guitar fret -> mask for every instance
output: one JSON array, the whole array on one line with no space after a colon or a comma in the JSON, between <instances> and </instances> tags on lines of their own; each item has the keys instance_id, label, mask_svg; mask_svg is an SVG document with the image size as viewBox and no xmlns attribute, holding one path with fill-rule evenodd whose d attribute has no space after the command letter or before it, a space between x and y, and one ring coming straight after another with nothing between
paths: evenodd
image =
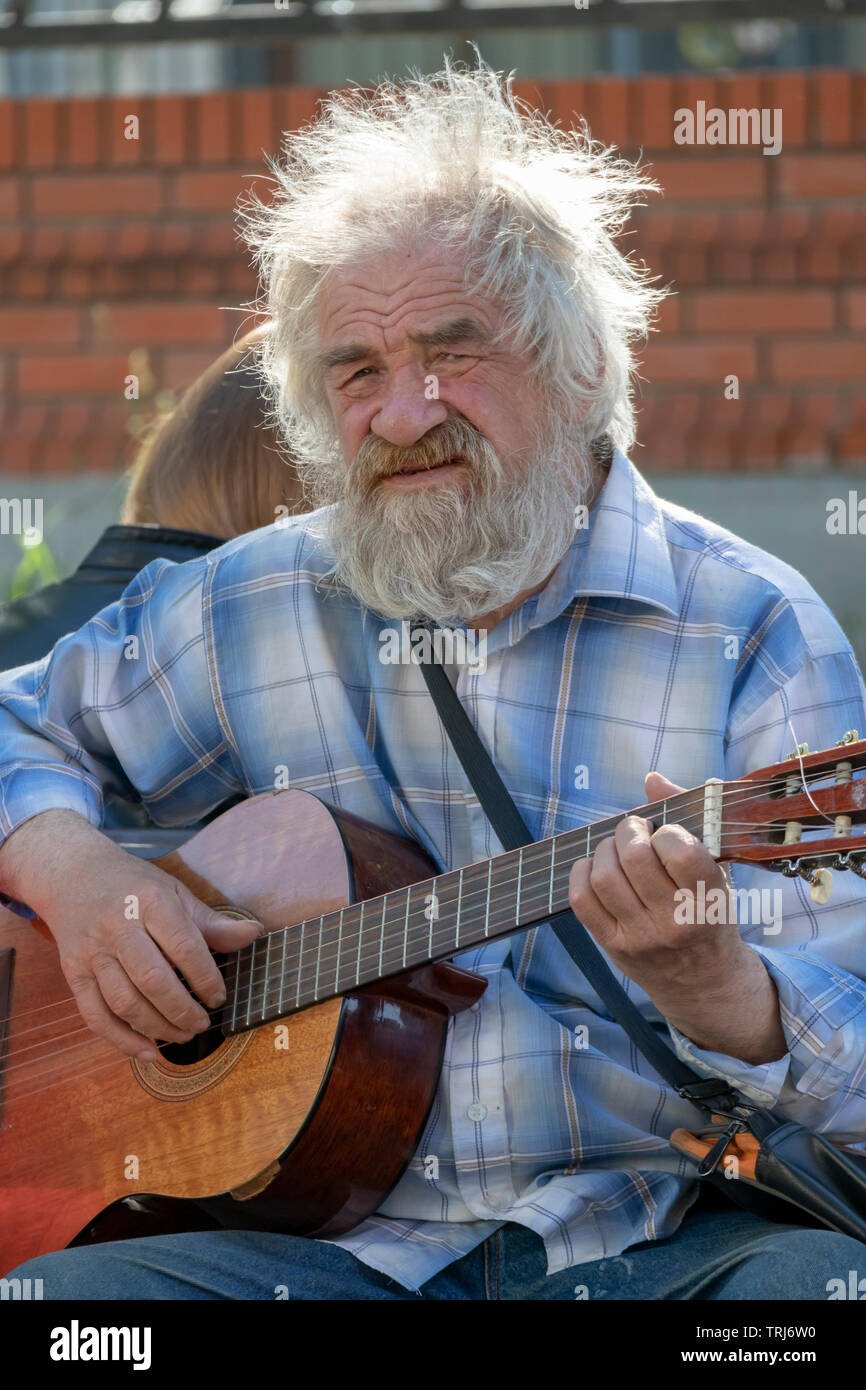
<instances>
[{"instance_id":1,"label":"guitar fret","mask_svg":"<svg viewBox=\"0 0 866 1390\"><path fill-rule=\"evenodd\" d=\"M339 986L338 981L339 977L341 948L342 938L344 913L345 909L341 907L339 917L339 921L336 960L334 986L334 992L339 994Z\"/></svg>"},{"instance_id":2,"label":"guitar fret","mask_svg":"<svg viewBox=\"0 0 866 1390\"><path fill-rule=\"evenodd\" d=\"M277 1008L279 1013L282 1013L283 1007L283 996L285 977L287 949L288 943L288 932L284 929L281 933L281 962L280 973L277 997Z\"/></svg>"},{"instance_id":3,"label":"guitar fret","mask_svg":"<svg viewBox=\"0 0 866 1390\"><path fill-rule=\"evenodd\" d=\"M266 939L266 953L264 977L262 992L262 1022L264 1022L267 1003L267 994L269 983L269 973L271 942L271 934L269 933Z\"/></svg>"},{"instance_id":4,"label":"guitar fret","mask_svg":"<svg viewBox=\"0 0 866 1390\"><path fill-rule=\"evenodd\" d=\"M485 939L489 934L489 921L491 894L491 888L493 861L491 858L488 862L488 869L486 895L484 933Z\"/></svg>"},{"instance_id":5,"label":"guitar fret","mask_svg":"<svg viewBox=\"0 0 866 1390\"><path fill-rule=\"evenodd\" d=\"M319 933L317 945L316 968L313 997L315 1002L318 998L319 977L321 962L322 933L324 920L324 913L319 920Z\"/></svg>"},{"instance_id":6,"label":"guitar fret","mask_svg":"<svg viewBox=\"0 0 866 1390\"><path fill-rule=\"evenodd\" d=\"M522 883L523 857L524 851L522 847L519 852L518 863L517 892L515 916L515 921L519 924L520 912L520 903Z\"/></svg>"},{"instance_id":7,"label":"guitar fret","mask_svg":"<svg viewBox=\"0 0 866 1390\"><path fill-rule=\"evenodd\" d=\"M433 953L433 926L437 901L436 894L436 886L439 879L434 877L431 896L431 901L428 908L429 912L428 954L432 957Z\"/></svg>"},{"instance_id":8,"label":"guitar fret","mask_svg":"<svg viewBox=\"0 0 866 1390\"><path fill-rule=\"evenodd\" d=\"M458 887L458 897L456 909L456 921L455 950L459 947L460 925L460 919L462 899L464 870L462 866L459 872Z\"/></svg>"},{"instance_id":9,"label":"guitar fret","mask_svg":"<svg viewBox=\"0 0 866 1390\"><path fill-rule=\"evenodd\" d=\"M404 921L403 940L402 964L405 969L406 962L408 939L408 926L411 896L411 888L406 893L406 908Z\"/></svg>"},{"instance_id":10,"label":"guitar fret","mask_svg":"<svg viewBox=\"0 0 866 1390\"><path fill-rule=\"evenodd\" d=\"M556 839L554 838L551 845L550 866L548 901L548 911L553 913L553 898L554 870Z\"/></svg>"},{"instance_id":11,"label":"guitar fret","mask_svg":"<svg viewBox=\"0 0 866 1390\"><path fill-rule=\"evenodd\" d=\"M365 904L362 900L360 907L360 913L357 950L355 983L359 985L360 979L361 948L364 920L364 914Z\"/></svg>"},{"instance_id":12,"label":"guitar fret","mask_svg":"<svg viewBox=\"0 0 866 1390\"><path fill-rule=\"evenodd\" d=\"M258 942L255 939L252 943L250 962L250 974L247 992L247 1004L245 1016L245 1022L247 1027L251 1026L252 987L253 983L255 964L255 953Z\"/></svg>"},{"instance_id":13,"label":"guitar fret","mask_svg":"<svg viewBox=\"0 0 866 1390\"><path fill-rule=\"evenodd\" d=\"M301 984L303 964L303 950L305 926L305 921L302 921L298 960L296 1000L296 1007L299 1007L300 1003Z\"/></svg>"},{"instance_id":14,"label":"guitar fret","mask_svg":"<svg viewBox=\"0 0 866 1390\"><path fill-rule=\"evenodd\" d=\"M240 972L240 968L241 950L236 953L235 961L234 984L233 992L231 1020L231 1031L234 1032L236 1027Z\"/></svg>"}]
</instances>

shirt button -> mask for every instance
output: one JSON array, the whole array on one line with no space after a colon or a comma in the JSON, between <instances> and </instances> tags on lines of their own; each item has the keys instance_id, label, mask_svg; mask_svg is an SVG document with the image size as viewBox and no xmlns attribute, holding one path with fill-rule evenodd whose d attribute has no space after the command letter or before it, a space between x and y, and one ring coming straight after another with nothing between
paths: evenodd
<instances>
[{"instance_id":1,"label":"shirt button","mask_svg":"<svg viewBox=\"0 0 866 1390\"><path fill-rule=\"evenodd\" d=\"M467 1116L471 1121L478 1122L482 1121L486 1116L488 1112L487 1107L477 1102L470 1105L467 1109Z\"/></svg>"},{"instance_id":2,"label":"shirt button","mask_svg":"<svg viewBox=\"0 0 866 1390\"><path fill-rule=\"evenodd\" d=\"M478 1001L470 1006L470 1013L477 1014L481 1009L481 1005L480 1001Z\"/></svg>"}]
</instances>

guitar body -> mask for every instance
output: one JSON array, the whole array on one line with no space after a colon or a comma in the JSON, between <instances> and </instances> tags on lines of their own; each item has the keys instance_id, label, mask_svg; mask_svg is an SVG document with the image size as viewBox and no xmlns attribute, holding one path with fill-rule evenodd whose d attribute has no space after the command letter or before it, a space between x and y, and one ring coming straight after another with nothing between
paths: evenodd
<instances>
[{"instance_id":1,"label":"guitar body","mask_svg":"<svg viewBox=\"0 0 866 1390\"><path fill-rule=\"evenodd\" d=\"M0 934L0 1031L0 1273L27 1259L66 1246L111 1204L143 1193L198 1200L222 1194L220 1223L328 1237L350 1230L381 1204L414 1154L436 1089L449 1017L476 1002L487 981L446 963L428 964L229 1037L212 1028L209 1055L181 1060L202 1048L202 1040L163 1052L156 1064L128 1060L85 1028L59 966L57 949L45 925L3 912ZM419 847L328 806L307 792L289 791L258 795L227 811L158 863L209 904L256 917L267 932L430 877L436 871Z\"/></svg>"}]
</instances>

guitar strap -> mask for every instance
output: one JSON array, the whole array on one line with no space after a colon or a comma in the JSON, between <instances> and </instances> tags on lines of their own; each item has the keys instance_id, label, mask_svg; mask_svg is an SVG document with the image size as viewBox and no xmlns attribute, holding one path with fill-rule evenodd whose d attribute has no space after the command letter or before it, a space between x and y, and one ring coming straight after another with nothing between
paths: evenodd
<instances>
[{"instance_id":1,"label":"guitar strap","mask_svg":"<svg viewBox=\"0 0 866 1390\"><path fill-rule=\"evenodd\" d=\"M686 1065L664 1041L624 991L574 912L570 908L550 917L547 922L613 1017L660 1076L683 1097L709 1114L730 1111L737 1102L737 1094L722 1078L703 1078ZM448 737L484 811L506 852L532 844L533 839L479 736L464 709L442 666L436 661L420 663L424 679Z\"/></svg>"}]
</instances>

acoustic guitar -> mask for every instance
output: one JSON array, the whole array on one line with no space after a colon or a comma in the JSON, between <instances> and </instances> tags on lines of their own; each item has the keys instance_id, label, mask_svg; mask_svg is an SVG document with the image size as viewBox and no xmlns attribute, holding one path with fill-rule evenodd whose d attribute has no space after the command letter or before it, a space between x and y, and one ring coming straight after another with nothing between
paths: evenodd
<instances>
[{"instance_id":1,"label":"acoustic guitar","mask_svg":"<svg viewBox=\"0 0 866 1390\"><path fill-rule=\"evenodd\" d=\"M5 914L0 930L0 1271L73 1242L105 1207L146 1193L181 1199L223 1198L244 1225L326 1238L349 1230L381 1205L415 1153L437 1084L450 1016L475 1004L487 981L450 963L455 954L533 925L568 906L569 870L614 831L626 812L457 870L440 873L419 848L303 791L258 794L226 811L174 850L153 861L213 907L258 920L262 929L253 944L220 960L228 996L206 1032L184 1046L162 1044L154 1064L127 1059L84 1026L59 965L56 948L46 924ZM866 742L850 731L836 748L810 754L802 744L792 758L734 781L715 780L633 812L654 822L683 824L722 861L747 862L807 878L818 902L828 897L832 867L866 874L866 797Z\"/></svg>"}]
</instances>

